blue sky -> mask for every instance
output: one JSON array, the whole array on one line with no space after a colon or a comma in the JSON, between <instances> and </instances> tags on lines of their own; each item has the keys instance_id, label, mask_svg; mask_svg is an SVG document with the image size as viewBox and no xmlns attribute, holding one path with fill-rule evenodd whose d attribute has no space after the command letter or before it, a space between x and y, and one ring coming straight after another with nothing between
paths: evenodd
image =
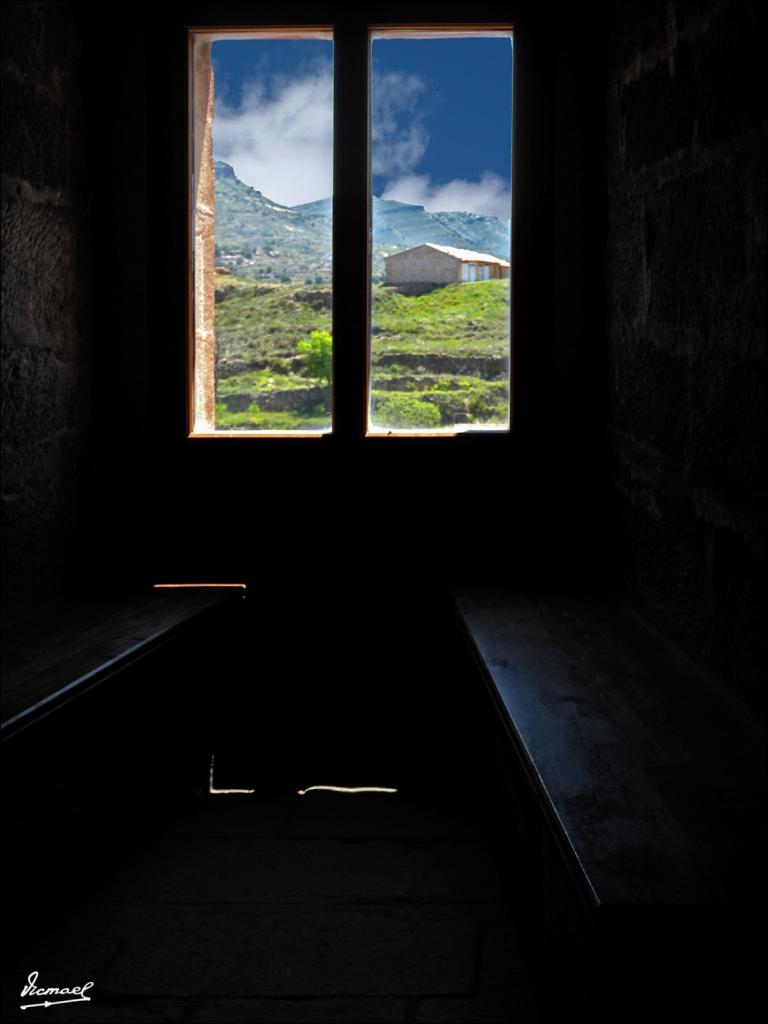
<instances>
[{"instance_id":1,"label":"blue sky","mask_svg":"<svg viewBox=\"0 0 768 1024\"><path fill-rule=\"evenodd\" d=\"M432 210L457 209L508 217L511 157L512 47L509 39L374 40L372 58L372 164L374 193L389 198L418 203ZM216 102L214 148L216 157L232 163L239 177L276 201L290 206L332 194L332 43L321 40L228 40L212 44Z\"/></svg>"}]
</instances>

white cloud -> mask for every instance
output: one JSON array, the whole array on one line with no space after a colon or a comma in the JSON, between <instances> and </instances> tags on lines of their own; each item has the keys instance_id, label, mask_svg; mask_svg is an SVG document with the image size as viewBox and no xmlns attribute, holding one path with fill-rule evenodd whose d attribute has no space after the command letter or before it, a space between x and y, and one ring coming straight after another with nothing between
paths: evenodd
<instances>
[{"instance_id":1,"label":"white cloud","mask_svg":"<svg viewBox=\"0 0 768 1024\"><path fill-rule=\"evenodd\" d=\"M332 195L333 151L333 80L330 65L318 64L300 79L272 78L269 83L252 81L244 88L239 107L230 107L220 98L216 99L213 133L214 157L232 165L238 178L277 202L291 206ZM423 124L427 111L423 96L427 86L418 76L392 72L386 74L374 73L373 90L374 102L372 152L372 171L378 175L405 175L417 166L428 146L429 136Z\"/></svg>"},{"instance_id":2,"label":"white cloud","mask_svg":"<svg viewBox=\"0 0 768 1024\"><path fill-rule=\"evenodd\" d=\"M291 206L332 195L333 155L333 79L330 64L319 62L300 78L287 79L282 77L251 81L243 90L239 107L231 107L217 97L213 132L214 156L232 165L238 177L274 201ZM372 128L372 168L374 175L392 177L381 197L424 206L428 211L464 211L508 218L510 203L509 185L498 175L486 170L477 182L455 179L443 185L433 184L429 175L414 173L430 144L425 120L438 98L428 93L426 82L414 74L374 71L372 87L373 103Z\"/></svg>"},{"instance_id":3,"label":"white cloud","mask_svg":"<svg viewBox=\"0 0 768 1024\"><path fill-rule=\"evenodd\" d=\"M262 83L252 82L244 89L240 106L232 109L217 100L213 128L214 157L232 165L238 177L276 202L290 206L332 195L333 147L333 83L330 68L326 65L319 65L303 78L275 83L271 94Z\"/></svg>"},{"instance_id":4,"label":"white cloud","mask_svg":"<svg viewBox=\"0 0 768 1024\"><path fill-rule=\"evenodd\" d=\"M401 176L388 184L380 197L423 206L430 212L463 211L509 219L511 197L508 183L494 172L484 171L477 182L456 179L441 185L432 184L429 176L413 174Z\"/></svg>"},{"instance_id":5,"label":"white cloud","mask_svg":"<svg viewBox=\"0 0 768 1024\"><path fill-rule=\"evenodd\" d=\"M382 72L374 71L372 85L372 171L374 175L407 174L417 166L428 146L429 136L424 124L429 108L425 101L426 83L419 76L397 72Z\"/></svg>"}]
</instances>

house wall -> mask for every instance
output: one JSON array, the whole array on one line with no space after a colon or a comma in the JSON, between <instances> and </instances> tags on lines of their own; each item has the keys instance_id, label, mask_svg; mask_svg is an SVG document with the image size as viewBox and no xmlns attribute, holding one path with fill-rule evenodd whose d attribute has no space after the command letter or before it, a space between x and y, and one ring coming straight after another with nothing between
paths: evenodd
<instances>
[{"instance_id":1,"label":"house wall","mask_svg":"<svg viewBox=\"0 0 768 1024\"><path fill-rule=\"evenodd\" d=\"M450 284L461 280L461 261L446 253L425 247L415 247L417 248L393 255L386 259L385 266L386 273L385 280L387 284L428 283L439 284Z\"/></svg>"},{"instance_id":2,"label":"house wall","mask_svg":"<svg viewBox=\"0 0 768 1024\"><path fill-rule=\"evenodd\" d=\"M413 249L394 254L385 260L386 284L448 284L463 281L462 273L463 261L446 253L425 247L417 247ZM488 266L490 280L509 276L509 271L498 264L479 261L467 261L477 267Z\"/></svg>"},{"instance_id":3,"label":"house wall","mask_svg":"<svg viewBox=\"0 0 768 1024\"><path fill-rule=\"evenodd\" d=\"M762 82L764 24L757 4L616 4L616 22L610 49L612 72L608 102L608 191L607 309L611 370L611 434L618 552L624 587L669 631L720 672L733 690L761 702L765 656L766 381L765 292L766 236L766 124Z\"/></svg>"},{"instance_id":4,"label":"house wall","mask_svg":"<svg viewBox=\"0 0 768 1024\"><path fill-rule=\"evenodd\" d=\"M508 268L500 266L499 264L491 263L477 263L478 267L488 267L489 273L489 279L500 279L509 277L509 272Z\"/></svg>"}]
</instances>

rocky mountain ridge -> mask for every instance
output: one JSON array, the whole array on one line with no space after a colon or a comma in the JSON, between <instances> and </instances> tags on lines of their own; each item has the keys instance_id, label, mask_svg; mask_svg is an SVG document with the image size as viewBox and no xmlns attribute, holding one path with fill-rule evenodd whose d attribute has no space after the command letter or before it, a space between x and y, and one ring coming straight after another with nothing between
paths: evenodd
<instances>
[{"instance_id":1,"label":"rocky mountain ridge","mask_svg":"<svg viewBox=\"0 0 768 1024\"><path fill-rule=\"evenodd\" d=\"M222 161L215 161L216 242L217 264L244 278L255 280L330 284L332 241L332 202L330 198L288 207L273 201L239 179L230 165ZM429 212L422 206L381 199L373 196L373 272L375 281L383 275L384 255L427 242L474 250L508 258L511 222L498 218L463 212Z\"/></svg>"}]
</instances>

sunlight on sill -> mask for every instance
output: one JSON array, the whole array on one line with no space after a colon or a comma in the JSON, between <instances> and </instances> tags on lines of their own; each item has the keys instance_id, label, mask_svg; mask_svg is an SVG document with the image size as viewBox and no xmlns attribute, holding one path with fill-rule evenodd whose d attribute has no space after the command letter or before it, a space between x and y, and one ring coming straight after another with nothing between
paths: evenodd
<instances>
[{"instance_id":1,"label":"sunlight on sill","mask_svg":"<svg viewBox=\"0 0 768 1024\"><path fill-rule=\"evenodd\" d=\"M255 793L255 789L226 788L222 789L214 787L214 768L215 756L212 754L209 773L209 786L208 791L209 795L251 795Z\"/></svg>"},{"instance_id":2,"label":"sunlight on sill","mask_svg":"<svg viewBox=\"0 0 768 1024\"><path fill-rule=\"evenodd\" d=\"M152 585L152 589L219 589L224 588L245 590L248 586L244 583L157 583Z\"/></svg>"},{"instance_id":3,"label":"sunlight on sill","mask_svg":"<svg viewBox=\"0 0 768 1024\"><path fill-rule=\"evenodd\" d=\"M379 787L345 787L321 785L311 786L306 789L298 790L297 794L301 796L314 791L322 791L346 794L377 793L392 794L397 793L397 788Z\"/></svg>"}]
</instances>

